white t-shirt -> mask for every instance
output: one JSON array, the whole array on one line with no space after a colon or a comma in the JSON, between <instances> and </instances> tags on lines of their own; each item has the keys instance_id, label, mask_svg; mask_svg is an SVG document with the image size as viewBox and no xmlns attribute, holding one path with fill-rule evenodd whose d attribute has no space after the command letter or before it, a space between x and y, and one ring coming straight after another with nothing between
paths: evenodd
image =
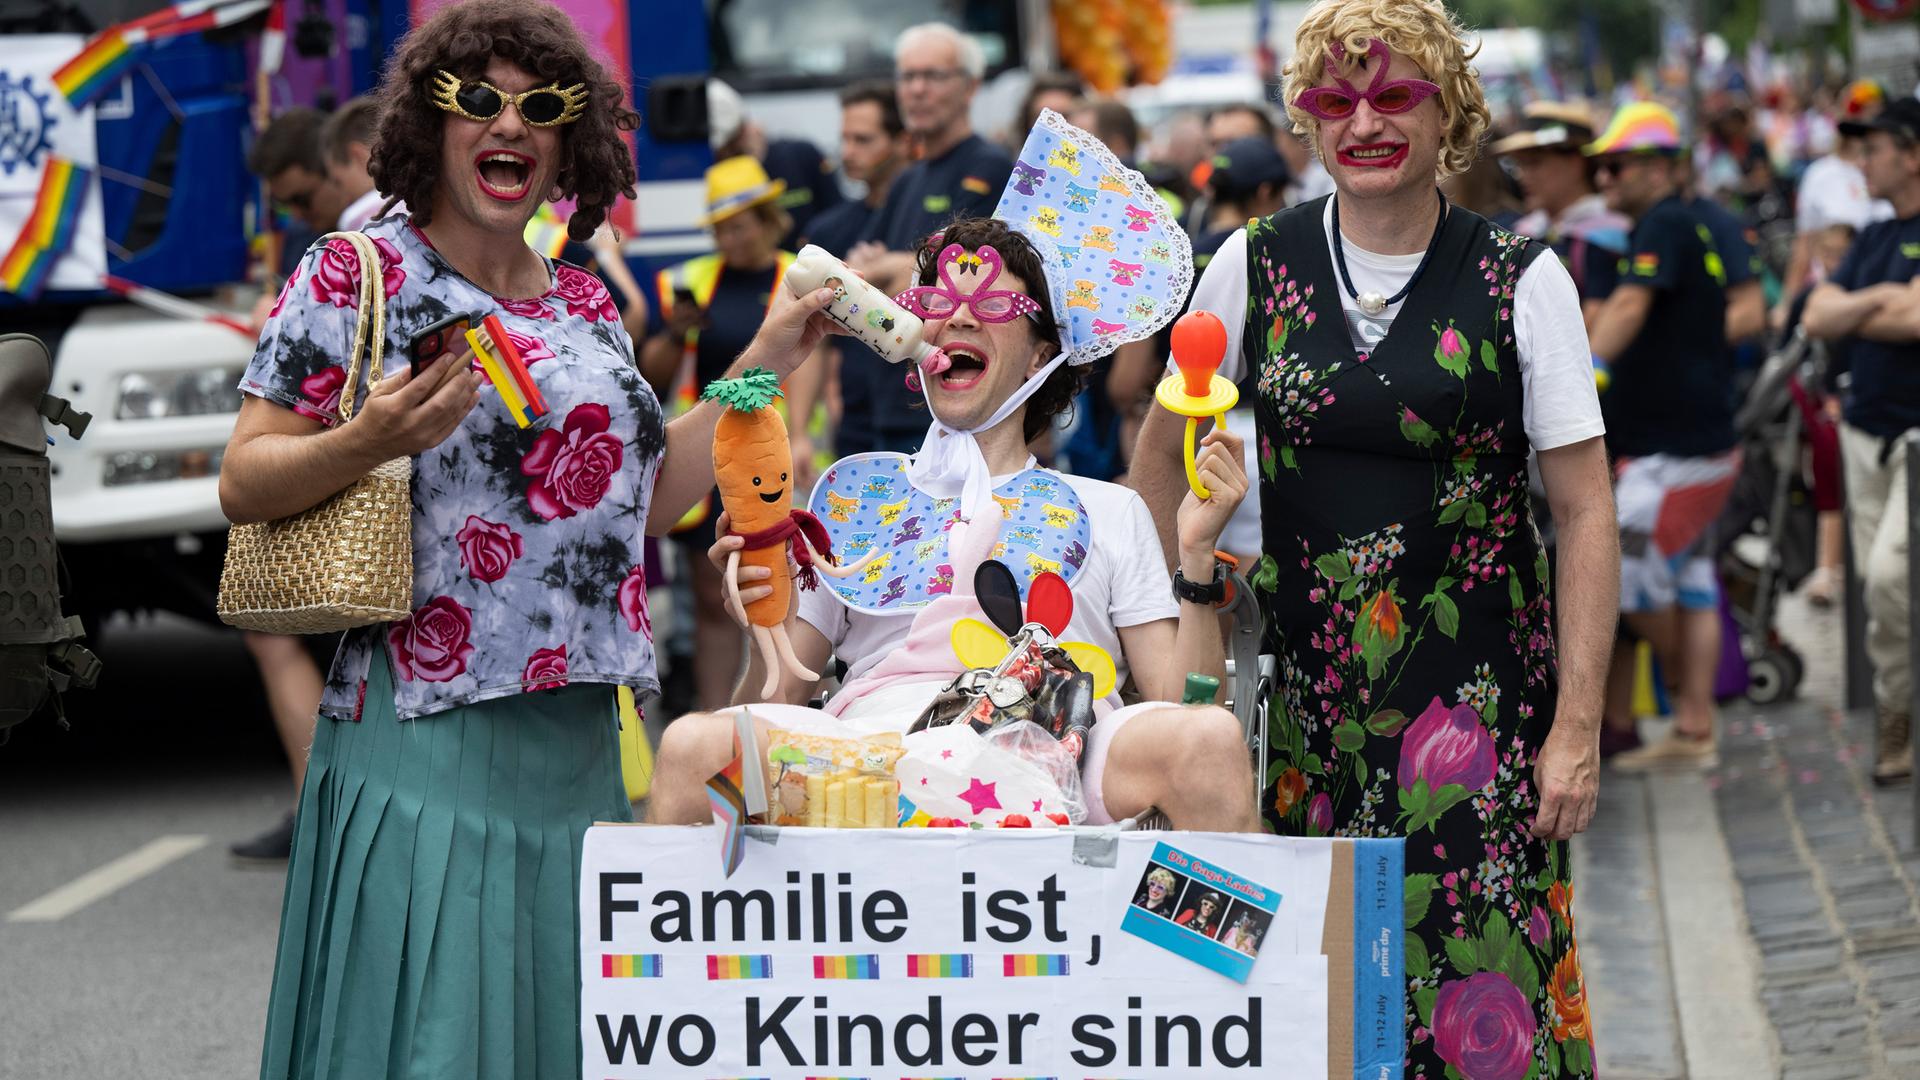
<instances>
[{"instance_id":1,"label":"white t-shirt","mask_svg":"<svg viewBox=\"0 0 1920 1080\"><path fill-rule=\"evenodd\" d=\"M1106 650L1115 660L1118 686L1126 683L1130 670L1116 629L1180 616L1155 526L1144 502L1135 491L1115 484L1076 476L1053 473L1072 487L1089 515L1092 541L1086 563L1070 583L1075 608L1063 640L1086 642ZM914 620L915 612L880 615L851 611L826 588L799 592L798 616L828 639L837 657L849 664L846 682L862 676L890 652L905 644ZM993 477L997 485L1011 476Z\"/></svg>"},{"instance_id":2,"label":"white t-shirt","mask_svg":"<svg viewBox=\"0 0 1920 1080\"><path fill-rule=\"evenodd\" d=\"M1834 225L1847 225L1858 231L1871 224L1892 218L1894 209L1884 200L1874 200L1869 196L1864 175L1858 167L1836 156L1828 156L1816 160L1808 166L1801 180L1796 211L1796 231L1803 234L1817 232Z\"/></svg>"},{"instance_id":3,"label":"white t-shirt","mask_svg":"<svg viewBox=\"0 0 1920 1080\"><path fill-rule=\"evenodd\" d=\"M1535 259L1522 274L1515 288L1515 336L1523 389L1523 421L1529 440L1535 450L1553 449L1603 435L1605 429L1594 379L1589 346L1576 288L1560 260L1549 253ZM1244 373L1242 334L1248 295L1246 232L1243 228L1228 238L1205 269L1188 310L1206 310L1221 317L1227 332L1227 351L1218 374L1237 383ZM1346 262L1356 292L1394 296L1417 269L1424 255L1379 255L1346 242ZM1384 337L1404 302L1392 304L1377 318L1361 312L1355 299L1340 288L1340 297L1356 351L1368 351ZM1323 230L1331 238L1331 200L1323 211Z\"/></svg>"},{"instance_id":4,"label":"white t-shirt","mask_svg":"<svg viewBox=\"0 0 1920 1080\"><path fill-rule=\"evenodd\" d=\"M337 226L340 231L356 231L361 230L374 219L387 197L376 190L369 190L354 201L340 215ZM398 202L390 213L404 213L407 209L404 202Z\"/></svg>"}]
</instances>

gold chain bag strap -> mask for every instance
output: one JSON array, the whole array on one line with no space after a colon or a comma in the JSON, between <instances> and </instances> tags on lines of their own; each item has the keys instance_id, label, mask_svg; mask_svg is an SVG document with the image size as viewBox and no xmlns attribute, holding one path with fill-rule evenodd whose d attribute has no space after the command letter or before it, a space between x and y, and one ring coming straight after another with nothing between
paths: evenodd
<instances>
[{"instance_id":1,"label":"gold chain bag strap","mask_svg":"<svg viewBox=\"0 0 1920 1080\"><path fill-rule=\"evenodd\" d=\"M232 526L218 597L218 613L223 622L245 629L284 634L324 633L407 618L412 607L411 457L401 456L385 462L354 483L308 510L274 521ZM369 393L382 377L385 334L383 272L372 240L360 232L335 232L322 239L344 238L352 244L360 264L358 318L338 411L343 425L353 419L356 402L356 374L365 355L364 389Z\"/></svg>"}]
</instances>

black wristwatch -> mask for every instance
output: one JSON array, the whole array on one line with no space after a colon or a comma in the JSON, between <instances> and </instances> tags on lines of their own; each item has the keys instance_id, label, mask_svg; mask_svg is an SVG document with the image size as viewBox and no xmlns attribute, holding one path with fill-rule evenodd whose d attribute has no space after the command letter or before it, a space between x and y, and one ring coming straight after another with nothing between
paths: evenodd
<instances>
[{"instance_id":1,"label":"black wristwatch","mask_svg":"<svg viewBox=\"0 0 1920 1080\"><path fill-rule=\"evenodd\" d=\"M1180 569L1176 568L1173 580L1173 592L1178 599L1198 604L1216 607L1224 603L1226 596L1226 582L1219 563L1215 563L1213 581L1205 585L1197 584L1186 579Z\"/></svg>"}]
</instances>

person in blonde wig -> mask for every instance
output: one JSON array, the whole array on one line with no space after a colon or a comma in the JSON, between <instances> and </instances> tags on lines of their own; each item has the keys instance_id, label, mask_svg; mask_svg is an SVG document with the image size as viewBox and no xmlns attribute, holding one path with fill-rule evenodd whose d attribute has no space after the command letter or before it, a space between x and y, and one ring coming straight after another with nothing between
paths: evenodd
<instances>
[{"instance_id":1,"label":"person in blonde wig","mask_svg":"<svg viewBox=\"0 0 1920 1080\"><path fill-rule=\"evenodd\" d=\"M1252 579L1265 613L1265 647L1282 658L1266 734L1275 759L1262 808L1280 834L1403 835L1409 879L1407 1074L1477 1077L1591 1076L1595 1060L1573 932L1567 839L1589 824L1598 790L1597 734L1618 599L1617 545L1601 416L1578 298L1568 271L1538 243L1502 230L1442 197L1437 182L1472 165L1489 119L1464 30L1437 0L1322 0L1301 21L1283 86L1289 119L1333 177L1335 192L1254 221L1227 241L1206 268L1190 306L1222 317L1229 341L1219 374L1232 381L1253 374L1264 552ZM1140 434L1133 475L1157 520L1167 521L1185 492L1181 418L1155 405ZM1557 584L1535 527L1528 488L1528 454L1535 452L1559 535Z\"/></svg>"}]
</instances>

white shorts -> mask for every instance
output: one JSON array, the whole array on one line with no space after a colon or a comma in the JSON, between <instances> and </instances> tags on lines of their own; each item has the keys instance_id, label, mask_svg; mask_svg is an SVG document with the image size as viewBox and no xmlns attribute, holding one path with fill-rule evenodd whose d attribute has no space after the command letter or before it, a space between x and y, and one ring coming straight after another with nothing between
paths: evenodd
<instances>
[{"instance_id":1,"label":"white shorts","mask_svg":"<svg viewBox=\"0 0 1920 1080\"><path fill-rule=\"evenodd\" d=\"M918 716L944 684L921 683L895 685L865 696L837 718L821 710L783 703L760 703L741 707L775 727L808 731L840 729L856 736L891 731L903 733L907 725ZM1103 825L1114 823L1104 801L1103 782L1107 759L1114 738L1130 719L1154 708L1171 707L1161 702L1144 702L1111 711L1093 725L1081 761L1081 776L1088 809L1087 825Z\"/></svg>"},{"instance_id":2,"label":"white shorts","mask_svg":"<svg viewBox=\"0 0 1920 1080\"><path fill-rule=\"evenodd\" d=\"M1682 457L1662 454L1622 460L1616 468L1615 494L1622 549L1620 610L1631 613L1653 612L1677 606L1689 610L1712 610L1718 604L1718 585L1714 561L1712 527L1727 502L1739 473L1742 457L1740 449L1709 457Z\"/></svg>"}]
</instances>

